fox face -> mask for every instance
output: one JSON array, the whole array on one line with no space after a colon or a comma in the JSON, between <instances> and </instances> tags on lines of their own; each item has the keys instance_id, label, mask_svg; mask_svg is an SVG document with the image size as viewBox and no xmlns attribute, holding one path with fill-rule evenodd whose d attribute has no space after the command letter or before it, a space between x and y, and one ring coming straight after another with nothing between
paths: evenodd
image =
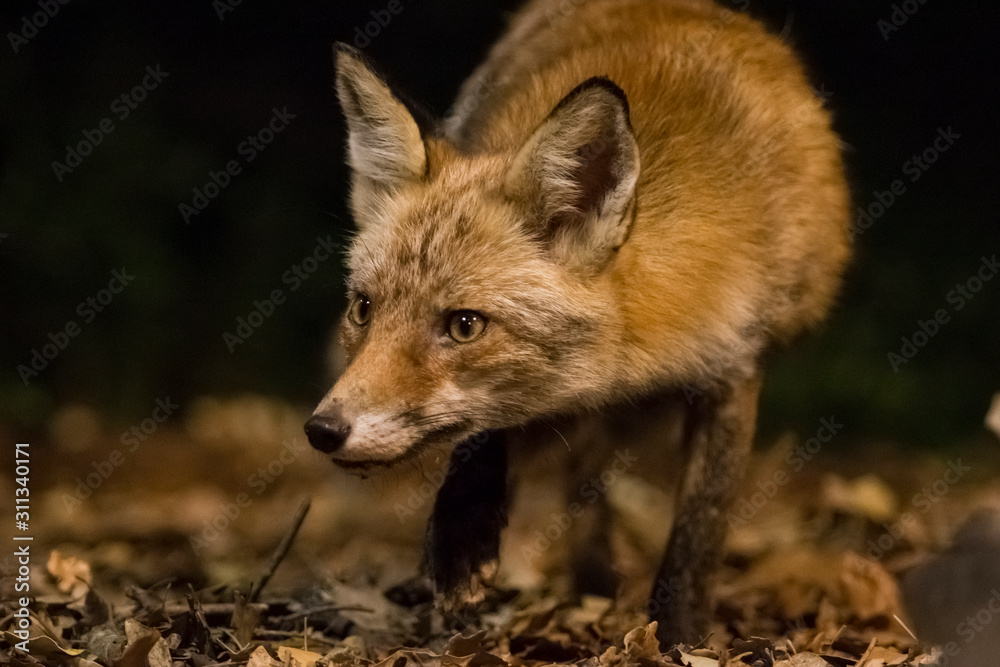
<instances>
[{"instance_id":1,"label":"fox face","mask_svg":"<svg viewBox=\"0 0 1000 667\"><path fill-rule=\"evenodd\" d=\"M594 347L621 336L608 279L619 250L627 240L634 215L639 156L624 94L610 80L592 79L569 92L546 119L507 150L465 155L440 135L422 131L408 110L354 49L339 48L337 87L349 128L348 160L352 170L351 208L359 229L349 252L348 307L339 331L348 366L305 427L311 443L347 469L362 469L390 465L432 447L452 445L482 430L507 427L575 405L597 404L622 381L613 368L598 368L592 359Z\"/></svg>"}]
</instances>

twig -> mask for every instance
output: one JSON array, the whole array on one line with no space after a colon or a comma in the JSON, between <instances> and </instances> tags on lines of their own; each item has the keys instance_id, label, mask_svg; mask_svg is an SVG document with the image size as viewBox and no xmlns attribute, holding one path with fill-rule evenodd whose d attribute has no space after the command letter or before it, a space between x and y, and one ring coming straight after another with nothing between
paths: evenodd
<instances>
[{"instance_id":1,"label":"twig","mask_svg":"<svg viewBox=\"0 0 1000 667\"><path fill-rule=\"evenodd\" d=\"M310 507L311 500L306 497L302 502L295 516L292 526L274 552L268 567L257 585L252 586L247 597L247 603L255 603L260 594L271 578L276 570L287 554L299 530Z\"/></svg>"},{"instance_id":2,"label":"twig","mask_svg":"<svg viewBox=\"0 0 1000 667\"><path fill-rule=\"evenodd\" d=\"M302 637L302 631L299 630L287 631L264 629L259 629L254 636L261 638L289 639ZM332 646L336 646L340 640L336 640L328 639L315 629L311 629L311 632L316 632L316 634L312 635L313 641Z\"/></svg>"},{"instance_id":3,"label":"twig","mask_svg":"<svg viewBox=\"0 0 1000 667\"><path fill-rule=\"evenodd\" d=\"M910 629L900 618L897 614L893 614L893 617L903 628L915 641L920 641L917 637Z\"/></svg>"},{"instance_id":4,"label":"twig","mask_svg":"<svg viewBox=\"0 0 1000 667\"><path fill-rule=\"evenodd\" d=\"M310 614L315 614L333 611L331 612L353 611L367 613L374 613L376 609L359 605L338 605L333 604L313 607L303 611L291 613L280 618L287 620L292 620L307 616Z\"/></svg>"},{"instance_id":5,"label":"twig","mask_svg":"<svg viewBox=\"0 0 1000 667\"><path fill-rule=\"evenodd\" d=\"M236 604L231 603L202 603L199 607L204 614L209 615L232 614ZM164 607L164 613L170 618L190 611L190 605L186 603L180 603L176 604L171 604ZM256 603L251 606L263 614L267 612L272 606L266 603Z\"/></svg>"}]
</instances>

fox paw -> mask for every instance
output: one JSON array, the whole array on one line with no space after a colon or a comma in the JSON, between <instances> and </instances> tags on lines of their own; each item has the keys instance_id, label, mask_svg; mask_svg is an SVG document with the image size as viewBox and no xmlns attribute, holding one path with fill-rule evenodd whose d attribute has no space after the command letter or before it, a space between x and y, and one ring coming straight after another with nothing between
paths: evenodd
<instances>
[{"instance_id":1,"label":"fox paw","mask_svg":"<svg viewBox=\"0 0 1000 667\"><path fill-rule=\"evenodd\" d=\"M454 619L461 619L467 616L486 600L487 594L495 580L499 564L497 559L492 559L479 565L476 571L472 572L459 583L446 591L438 591L435 597L435 604L439 611L446 617Z\"/></svg>"}]
</instances>

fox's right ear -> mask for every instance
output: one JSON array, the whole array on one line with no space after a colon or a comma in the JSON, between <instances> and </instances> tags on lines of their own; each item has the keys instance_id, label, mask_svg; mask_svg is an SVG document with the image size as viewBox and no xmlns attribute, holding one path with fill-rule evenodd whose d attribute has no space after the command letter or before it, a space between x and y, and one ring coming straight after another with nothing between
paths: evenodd
<instances>
[{"instance_id":1,"label":"fox's right ear","mask_svg":"<svg viewBox=\"0 0 1000 667\"><path fill-rule=\"evenodd\" d=\"M340 102L346 117L349 136L348 161L353 171L355 189L393 189L406 182L420 179L425 174L427 162L426 151L417 122L407 108L393 93L387 84L369 66L358 50L338 42L335 48L336 70L336 86Z\"/></svg>"}]
</instances>

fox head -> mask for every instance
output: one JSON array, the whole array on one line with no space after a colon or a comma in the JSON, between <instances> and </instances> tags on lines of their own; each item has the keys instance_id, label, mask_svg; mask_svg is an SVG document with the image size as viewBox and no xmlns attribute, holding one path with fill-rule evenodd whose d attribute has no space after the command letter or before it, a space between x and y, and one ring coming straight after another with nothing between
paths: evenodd
<instances>
[{"instance_id":1,"label":"fox head","mask_svg":"<svg viewBox=\"0 0 1000 667\"><path fill-rule=\"evenodd\" d=\"M305 425L310 443L346 468L365 469L392 464L431 447L452 445L482 430L507 427L598 399L622 381L615 369L593 363L618 325L607 287L617 253L628 238L634 214L639 155L623 91L606 79L589 79L567 94L535 128L529 126L504 149L466 155L435 130L422 130L412 114L355 49L338 46L336 87L348 126L348 161L352 171L351 207L358 229L348 255L348 309L340 325L340 342L346 354L346 368Z\"/></svg>"}]
</instances>

